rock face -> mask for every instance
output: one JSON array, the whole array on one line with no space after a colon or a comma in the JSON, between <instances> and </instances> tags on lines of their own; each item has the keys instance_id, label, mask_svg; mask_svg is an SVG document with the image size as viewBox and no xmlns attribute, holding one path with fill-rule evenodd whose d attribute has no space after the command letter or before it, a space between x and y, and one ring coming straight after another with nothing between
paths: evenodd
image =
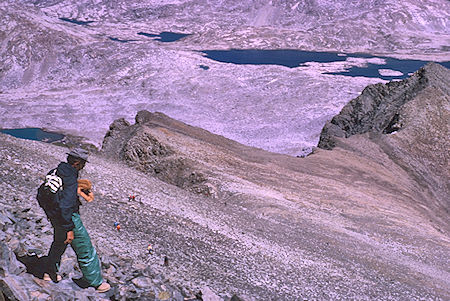
<instances>
[{"instance_id":1,"label":"rock face","mask_svg":"<svg viewBox=\"0 0 450 301\"><path fill-rule=\"evenodd\" d=\"M371 85L365 88L360 96L349 102L341 111L341 112L325 125L321 133L318 147L325 149L332 149L336 144L334 137L342 137L346 138L353 135L367 133L367 132L388 134L399 130L406 126L400 113L403 105L417 97L419 93L430 87L441 90L444 94L448 95L450 90L450 84L448 80L450 73L446 68L434 63L430 63L425 67L419 70L409 78L399 82L395 81L384 84Z\"/></svg>"},{"instance_id":2,"label":"rock face","mask_svg":"<svg viewBox=\"0 0 450 301\"><path fill-rule=\"evenodd\" d=\"M450 92L450 71L446 68L434 63L430 63L416 72L409 78L400 82L391 82L385 85L379 84L367 87L360 96L349 102L342 111L324 126L318 146L325 149L331 149L338 144L341 138L347 138L354 135L368 134L370 139L377 143L392 160L415 177L425 191L434 197L424 196L423 205L434 208L432 212L441 212L443 222L450 211L450 186L449 182L450 172L448 168L450 143L448 138L450 134L450 114L449 110Z\"/></svg>"},{"instance_id":3,"label":"rock face","mask_svg":"<svg viewBox=\"0 0 450 301\"><path fill-rule=\"evenodd\" d=\"M174 120L161 113L157 113L153 114L147 111L140 111L136 116L136 123L131 125L123 119L119 119L114 121L106 135L102 147L102 153L112 158L123 160L131 166L148 174L155 176L168 183L190 191L209 196L216 196L212 184L208 182L206 174L206 167L191 159L187 153L181 148L175 148L171 145L170 138L170 132L166 131L157 131L163 126L172 130L181 127L186 129L190 127L180 122Z\"/></svg>"}]
</instances>

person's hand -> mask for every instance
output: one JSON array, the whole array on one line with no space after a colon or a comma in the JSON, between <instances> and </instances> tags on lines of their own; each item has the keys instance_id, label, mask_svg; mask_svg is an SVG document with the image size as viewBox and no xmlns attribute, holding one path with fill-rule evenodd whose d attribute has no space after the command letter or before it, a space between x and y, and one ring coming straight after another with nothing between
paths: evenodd
<instances>
[{"instance_id":1,"label":"person's hand","mask_svg":"<svg viewBox=\"0 0 450 301\"><path fill-rule=\"evenodd\" d=\"M74 239L74 232L72 231L68 231L67 234L67 239L63 242L66 244L70 244Z\"/></svg>"},{"instance_id":2,"label":"person's hand","mask_svg":"<svg viewBox=\"0 0 450 301\"><path fill-rule=\"evenodd\" d=\"M87 202L92 202L94 199L94 195L92 191L90 191L88 195Z\"/></svg>"},{"instance_id":3,"label":"person's hand","mask_svg":"<svg viewBox=\"0 0 450 301\"><path fill-rule=\"evenodd\" d=\"M94 195L92 191L90 191L87 193L83 191L84 190L79 187L78 187L77 191L78 195L79 195L88 202L92 202L94 199Z\"/></svg>"}]
</instances>

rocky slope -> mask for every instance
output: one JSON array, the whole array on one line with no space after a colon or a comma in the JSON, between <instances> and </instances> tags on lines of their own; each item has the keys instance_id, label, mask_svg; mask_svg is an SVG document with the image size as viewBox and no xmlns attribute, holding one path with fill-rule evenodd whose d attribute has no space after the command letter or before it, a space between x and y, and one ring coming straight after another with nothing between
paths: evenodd
<instances>
[{"instance_id":1,"label":"rocky slope","mask_svg":"<svg viewBox=\"0 0 450 301\"><path fill-rule=\"evenodd\" d=\"M450 90L450 71L437 64L430 64L421 69L408 79L401 82L392 82L385 85L380 84L367 87L360 96L348 103L341 112L325 125L322 131L318 146L325 149L330 149L335 146L340 137L348 137L367 133L371 139L381 146L383 150L392 160L415 178L425 193L433 195L433 197L425 196L420 205L436 213L442 213L442 223L446 224L450 208L449 159L450 140L446 138L450 132L449 123L450 117L448 109Z\"/></svg>"},{"instance_id":2,"label":"rocky slope","mask_svg":"<svg viewBox=\"0 0 450 301\"><path fill-rule=\"evenodd\" d=\"M448 160L448 70L435 65L429 65L407 81L388 86L389 94L378 98L382 101L395 101L391 94L401 94L405 85L418 78L430 83L419 87L408 101L397 107L402 128L387 135L382 130L353 135L346 138L333 138L336 146L331 150L318 149L306 158L292 157L249 147L185 124L158 113L139 112L133 125L121 120L115 121L105 139L103 153L93 155L82 176L95 182L96 201L82 207L82 216L101 255L112 258L115 270L105 270L109 280L118 291L115 298L145 296L151 299L163 291L173 295L191 297L200 290L216 294L209 298L255 300L291 300L312 299L335 300L447 300L450 294L448 202ZM11 219L31 219L26 222L13 224L4 217L6 247L13 251L37 249L43 252L48 247L50 234L44 231L35 240L36 230L27 226L43 216L33 198L42 175L64 157L65 148L0 135L1 181L0 200L7 212L1 214ZM18 291L29 295L34 291L45 293L47 288L20 269L9 268L0 277L28 283ZM181 181L193 173L203 175L201 184L213 189L209 196L191 192L193 187ZM72 285L67 276L62 284L48 284L48 292L57 292ZM149 257L146 248L150 242L156 252ZM15 256L4 251L6 261L13 262ZM113 222L121 222L122 230L118 233ZM127 200L130 194L138 195L135 200ZM19 234L27 238L18 244ZM156 279L164 279L164 289ZM77 273L69 267L67 275Z\"/></svg>"},{"instance_id":3,"label":"rocky slope","mask_svg":"<svg viewBox=\"0 0 450 301\"><path fill-rule=\"evenodd\" d=\"M84 204L81 209L84 221L101 258L104 277L114 288L106 294L97 294L94 289L84 289L76 285L71 279L81 277L74 252L69 248L63 257L61 271L63 278L62 282L55 284L38 279L43 274L35 265L47 252L52 240L52 229L35 199L36 190L46 170L60 160L64 160L66 149L58 146L18 139L0 133L1 175L0 245L0 298L5 297L9 300L190 300L233 300L240 301L237 296L223 292L223 297L219 298L205 283L191 281L190 261L186 259L182 266L178 266L174 256L177 252L182 256L197 256L187 244L193 244L190 235L213 235L212 231L200 228L193 222L188 229L184 229L186 221L178 224L182 219L176 215L184 208L175 204L188 198L199 199L172 188L145 177L140 173L121 165L93 155L90 160L93 164L85 171L83 176L96 180L96 203ZM178 272L171 276L171 268L185 270L186 274ZM137 198L132 202L127 201L129 194L137 194ZM154 253L149 254L147 247L151 243ZM118 221L122 227L119 232L114 225ZM193 232L186 238L181 232ZM124 175L121 181L117 181L117 175ZM151 207L144 204L151 201Z\"/></svg>"},{"instance_id":4,"label":"rocky slope","mask_svg":"<svg viewBox=\"0 0 450 301\"><path fill-rule=\"evenodd\" d=\"M442 98L449 94L450 91L448 79L449 73L447 69L435 64L431 64L421 69L408 79L400 82L396 81L384 85L382 84L372 85L365 88L360 96L349 102L341 111L341 112L325 125L322 131L318 146L325 149L331 149L335 146L334 137L346 137L369 132L381 134L389 134L400 130L404 127L403 122L402 107L416 98L425 90L431 90L436 94L431 98ZM446 124L436 124L434 126L440 128ZM443 121L448 116L444 116Z\"/></svg>"},{"instance_id":5,"label":"rocky slope","mask_svg":"<svg viewBox=\"0 0 450 301\"><path fill-rule=\"evenodd\" d=\"M430 0L426 1L408 0L403 2L370 0L362 1L300 0L274 1L261 0L243 1L206 1L192 0L160 1L132 1L120 0L112 4L108 1L81 1L75 4L70 1L61 0L57 1L38 1L31 4L27 1L19 1L19 4L42 10L46 15L90 22L88 25L100 33L115 32L124 40L135 38L130 29L118 24L127 24L154 29L159 28L163 31L170 31L174 29L195 34L187 39L191 45L208 45L214 48L242 48L244 42L250 48L283 48L322 49L352 52L405 53L411 55L422 53L442 53L448 51L445 40L449 34L449 3L444 0ZM10 5L18 1L8 1Z\"/></svg>"}]
</instances>

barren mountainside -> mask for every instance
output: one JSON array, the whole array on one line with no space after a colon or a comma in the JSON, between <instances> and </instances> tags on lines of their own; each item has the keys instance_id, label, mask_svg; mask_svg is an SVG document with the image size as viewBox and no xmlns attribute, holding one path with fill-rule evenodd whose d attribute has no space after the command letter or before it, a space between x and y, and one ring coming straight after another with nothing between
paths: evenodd
<instances>
[{"instance_id":1,"label":"barren mountainside","mask_svg":"<svg viewBox=\"0 0 450 301\"><path fill-rule=\"evenodd\" d=\"M99 147L110 124L119 117L131 122L138 111L144 110L161 112L176 119L242 143L274 152L296 155L304 154L316 145L324 123L338 113L349 100L356 97L369 84L386 82L380 78L356 77L328 74L333 71L347 70L354 66L367 66L373 59L361 59L329 63L313 63L290 69L281 66L265 65L252 66L223 63L206 58L201 51L215 49L292 49L338 53L362 53L431 61L448 61L449 19L450 4L447 0L369 1L177 1L84 1L1 1L0 9L0 127L5 128L37 127L84 137L89 142ZM189 35L175 42L165 43L149 37L163 32L181 33ZM384 70L385 59L376 59Z\"/></svg>"},{"instance_id":2,"label":"barren mountainside","mask_svg":"<svg viewBox=\"0 0 450 301\"><path fill-rule=\"evenodd\" d=\"M114 298L164 300L166 291L173 300L193 299L214 300L294 300L314 299L329 300L447 300L450 296L448 186L449 181L449 70L437 64L430 64L402 82L368 87L332 120L347 120L331 124L346 124L348 128L364 128L361 119L352 116L375 116L364 123L375 124L379 115L387 117L382 126L366 126L370 130L332 137L333 150L317 149L305 158L282 155L247 146L173 119L164 114L139 111L133 124L123 119L115 120L104 139L102 151L93 155L82 176L95 182L96 202L83 205L81 214L102 259L105 275L114 288ZM14 263L15 254L22 255L32 249L45 253L50 243L50 232L35 233L46 224L33 195L43 174L63 159L66 149L53 145L16 139L0 134L2 226L2 270L0 284L11 300L20 299L19 295L66 296L68 287L80 296L101 299L96 293L74 287L68 277L77 273L69 256L65 260L66 278L59 284L44 284L23 271L23 267ZM393 114L398 114L398 126L384 131ZM146 253L147 243L152 243L155 251L152 256ZM377 109L394 108L394 113L379 114ZM120 221L123 228L119 232L111 225ZM128 200L130 192L138 195L135 200Z\"/></svg>"}]
</instances>

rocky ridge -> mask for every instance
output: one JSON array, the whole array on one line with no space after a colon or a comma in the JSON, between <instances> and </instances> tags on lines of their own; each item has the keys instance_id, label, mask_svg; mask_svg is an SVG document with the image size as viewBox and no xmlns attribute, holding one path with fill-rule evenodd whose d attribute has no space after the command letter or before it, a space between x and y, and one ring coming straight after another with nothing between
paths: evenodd
<instances>
[{"instance_id":1,"label":"rocky ridge","mask_svg":"<svg viewBox=\"0 0 450 301\"><path fill-rule=\"evenodd\" d=\"M389 133L369 132L336 139L333 150L318 149L308 157L296 158L249 147L180 122L158 113L138 112L134 126L122 120L115 122L105 139L104 154L94 154L81 177L92 179L97 201L82 206L83 220L105 263L111 262L116 270L104 266L105 272L116 291L115 298L136 298L144 296L158 300L159 293L166 290L174 300L183 292L188 298L206 286L220 299L231 300L234 294L245 300L347 299L370 300L446 300L450 297L448 264L449 242L447 187L450 178L447 170L448 148L445 141L448 136L448 70L436 65L429 65L418 72L429 85L422 85L407 102L397 108L402 121L402 129ZM42 175L64 158L65 149L58 146L26 141L0 135L1 181L0 199L7 211L2 213L6 244L11 251L37 249L43 253L51 235L43 231L38 241L33 226L43 216L33 197ZM188 175L193 172L202 172L218 193L214 198L192 193L189 187L178 186L159 180L174 175ZM37 282L19 266L1 274L18 281ZM187 174L168 167L178 158L189 159ZM2 245L4 266L14 264L14 255ZM49 285L57 293L71 283L66 277L62 284ZM145 249L150 242L154 245L155 254L150 256ZM141 286L156 279L163 279L164 289L159 283ZM18 235L28 237L17 249ZM119 233L113 226L114 222L121 222L122 229ZM32 285L32 289L48 294L42 287ZM31 294L27 289L27 285L21 287L23 294ZM158 179L155 169L161 169L162 178ZM133 201L128 198L130 192L138 196ZM29 218L29 223L11 221ZM384 100L393 101L397 98L387 96ZM403 87L404 82L389 87ZM68 274L77 272L69 268Z\"/></svg>"},{"instance_id":2,"label":"rocky ridge","mask_svg":"<svg viewBox=\"0 0 450 301\"><path fill-rule=\"evenodd\" d=\"M225 197L239 192L225 187L239 186L243 184L233 176L234 169L239 166L245 170L244 166L249 165L248 169L253 163L263 162L276 155L257 149L246 146L196 127L191 126L171 118L160 112L154 113L146 111L139 111L136 116L136 122L132 125L122 118L114 121L106 135L102 145L101 154L109 158L126 162L130 166L150 175L155 176L168 183L197 193L215 198Z\"/></svg>"},{"instance_id":3,"label":"rocky ridge","mask_svg":"<svg viewBox=\"0 0 450 301\"><path fill-rule=\"evenodd\" d=\"M336 144L333 139L336 137L342 137L346 138L353 135L367 133L367 132L383 134L389 134L402 129L404 116L400 115L401 108L408 102L412 100L422 91L431 86L446 95L450 93L448 78L448 70L434 63L430 63L429 65L421 69L406 80L400 81L393 81L386 84L381 84L371 85L365 88L359 96L345 105L341 112L326 123L322 131L318 145L318 147L326 149L332 149Z\"/></svg>"},{"instance_id":4,"label":"rocky ridge","mask_svg":"<svg viewBox=\"0 0 450 301\"><path fill-rule=\"evenodd\" d=\"M444 224L450 210L450 186L448 181L450 174L448 169L450 142L446 138L450 132L449 124L450 116L448 106L450 91L450 74L449 70L437 64L430 63L407 79L399 82L393 82L368 86L359 96L351 101L330 121L326 123L321 133L318 147L331 150L338 143L339 138L347 138L354 135L368 134L369 138L381 146L386 154L394 161L417 179L422 185L423 189L432 194L432 198L424 197L423 205L429 208L434 207L434 212L442 212L442 220ZM430 203L429 199L436 199L435 203Z\"/></svg>"},{"instance_id":5,"label":"rocky ridge","mask_svg":"<svg viewBox=\"0 0 450 301\"><path fill-rule=\"evenodd\" d=\"M152 118L162 120L171 120L162 113L154 115L147 111L140 111L136 116L136 125L130 125L125 119L119 119L114 121L106 135L102 147L102 153L116 160L123 160L140 170L148 174L155 176L168 183L191 191L208 195L213 195L212 187L206 185L207 180L205 174L201 172L199 166L194 167L195 163L189 157L177 154L173 148L151 134L151 128L159 125L155 122L150 123Z\"/></svg>"}]
</instances>

